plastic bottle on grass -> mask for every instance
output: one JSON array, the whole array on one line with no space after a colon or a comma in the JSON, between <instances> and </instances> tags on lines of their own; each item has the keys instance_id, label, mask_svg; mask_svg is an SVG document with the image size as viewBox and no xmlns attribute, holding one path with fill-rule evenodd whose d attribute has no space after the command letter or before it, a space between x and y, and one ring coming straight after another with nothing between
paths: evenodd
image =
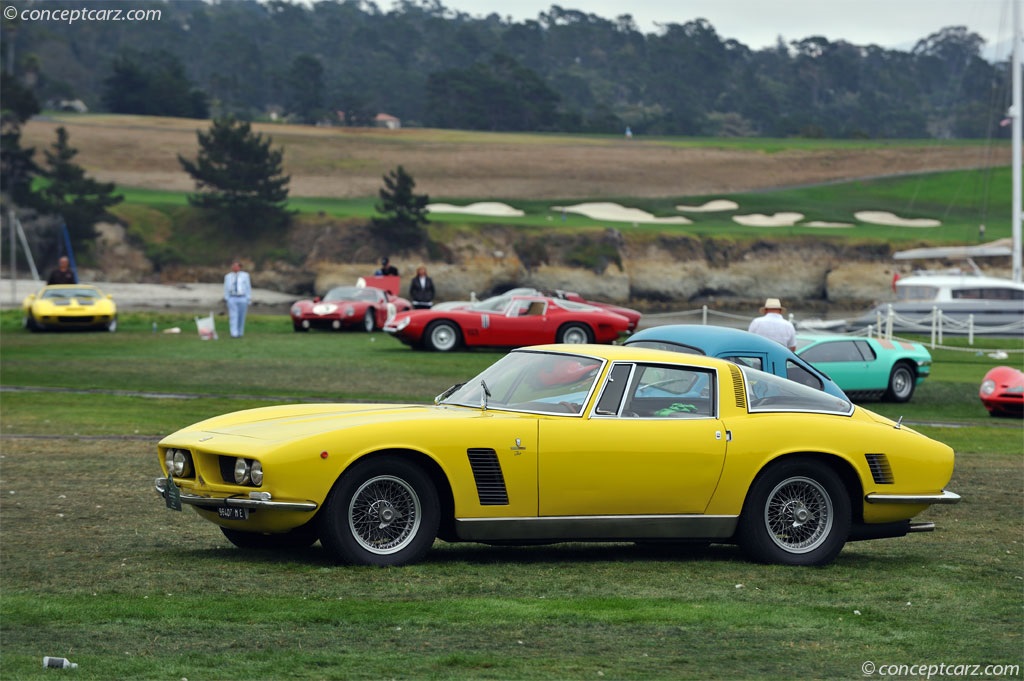
<instances>
[{"instance_id":1,"label":"plastic bottle on grass","mask_svg":"<svg viewBox=\"0 0 1024 681\"><path fill-rule=\"evenodd\" d=\"M43 669L74 669L78 667L78 663L72 663L67 658L60 657L43 656Z\"/></svg>"}]
</instances>

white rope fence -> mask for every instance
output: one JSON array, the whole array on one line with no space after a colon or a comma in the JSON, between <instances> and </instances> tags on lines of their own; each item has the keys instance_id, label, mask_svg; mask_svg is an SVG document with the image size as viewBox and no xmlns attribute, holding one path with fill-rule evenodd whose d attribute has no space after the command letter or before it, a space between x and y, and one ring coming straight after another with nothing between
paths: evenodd
<instances>
[{"instance_id":1,"label":"white rope fence","mask_svg":"<svg viewBox=\"0 0 1024 681\"><path fill-rule=\"evenodd\" d=\"M847 329L840 331L811 323L799 324L791 313L788 318L802 331L826 331L840 335L876 337L889 340L894 339L893 328L897 326L906 331L930 334L930 348L959 351L976 352L984 350L943 345L943 333L950 333L968 336L968 345L974 346L976 333L1024 337L1024 321L998 326L979 326L974 323L973 315L969 315L966 322L944 316L941 309L935 307L930 314L915 319L897 315L890 305L885 313L879 310L875 323L856 329ZM711 310L705 305L698 309L666 313L644 314L645 319L692 317L700 316L700 325L709 325L709 318L715 317L742 322L745 329L753 317ZM1015 354L1024 353L1021 349L997 349L1002 352Z\"/></svg>"}]
</instances>

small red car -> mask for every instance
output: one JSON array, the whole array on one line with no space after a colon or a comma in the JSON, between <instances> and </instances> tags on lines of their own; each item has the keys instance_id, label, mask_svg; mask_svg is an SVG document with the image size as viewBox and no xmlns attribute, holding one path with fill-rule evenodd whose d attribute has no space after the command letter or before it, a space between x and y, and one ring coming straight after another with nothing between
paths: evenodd
<instances>
[{"instance_id":1,"label":"small red car","mask_svg":"<svg viewBox=\"0 0 1024 681\"><path fill-rule=\"evenodd\" d=\"M499 311L473 308L417 310L398 314L384 326L384 330L409 346L444 352L463 347L518 347L549 343L610 343L630 333L630 320L623 316L591 305L545 296L525 295L511 297Z\"/></svg>"},{"instance_id":2,"label":"small red car","mask_svg":"<svg viewBox=\"0 0 1024 681\"><path fill-rule=\"evenodd\" d=\"M357 328L369 332L382 328L390 316L411 309L411 305L409 301L384 290L372 287L343 286L330 289L323 298L316 297L311 300L299 300L289 310L295 332L304 332L314 328L338 330L342 329Z\"/></svg>"},{"instance_id":3,"label":"small red car","mask_svg":"<svg viewBox=\"0 0 1024 681\"><path fill-rule=\"evenodd\" d=\"M987 372L979 388L979 396L982 403L992 416L1024 417L1024 372L1010 366L997 366Z\"/></svg>"},{"instance_id":4,"label":"small red car","mask_svg":"<svg viewBox=\"0 0 1024 681\"><path fill-rule=\"evenodd\" d=\"M436 304L433 309L482 309L494 311L504 308L510 298L514 296L531 295L537 295L568 300L604 309L626 317L630 322L630 332L635 331L643 314L637 310L608 303L594 301L586 299L578 293L560 290L544 291L533 288L514 288L502 294L496 295L480 301L453 301Z\"/></svg>"}]
</instances>

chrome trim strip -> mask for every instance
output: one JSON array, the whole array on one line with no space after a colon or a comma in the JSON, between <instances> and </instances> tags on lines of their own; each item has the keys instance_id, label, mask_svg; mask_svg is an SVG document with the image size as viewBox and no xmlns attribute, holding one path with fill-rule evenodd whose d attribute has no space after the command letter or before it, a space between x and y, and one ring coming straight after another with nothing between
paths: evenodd
<instances>
[{"instance_id":1,"label":"chrome trim strip","mask_svg":"<svg viewBox=\"0 0 1024 681\"><path fill-rule=\"evenodd\" d=\"M961 499L960 495L945 490L938 494L923 494L919 495L907 494L884 494L874 493L868 494L865 498L866 503L885 504L953 504L958 503Z\"/></svg>"},{"instance_id":2,"label":"chrome trim strip","mask_svg":"<svg viewBox=\"0 0 1024 681\"><path fill-rule=\"evenodd\" d=\"M465 541L570 540L619 540L689 538L725 539L734 535L739 516L673 515L633 515L629 516L561 516L549 517L457 518L455 522L456 535Z\"/></svg>"},{"instance_id":3,"label":"chrome trim strip","mask_svg":"<svg viewBox=\"0 0 1024 681\"><path fill-rule=\"evenodd\" d=\"M318 504L310 501L300 502L285 502L236 497L220 498L208 497L181 492L180 497L182 503L190 505L208 508L227 507L242 507L252 509L260 509L294 511L311 512L318 508ZM161 498L166 498L166 478L155 479L155 490Z\"/></svg>"}]
</instances>

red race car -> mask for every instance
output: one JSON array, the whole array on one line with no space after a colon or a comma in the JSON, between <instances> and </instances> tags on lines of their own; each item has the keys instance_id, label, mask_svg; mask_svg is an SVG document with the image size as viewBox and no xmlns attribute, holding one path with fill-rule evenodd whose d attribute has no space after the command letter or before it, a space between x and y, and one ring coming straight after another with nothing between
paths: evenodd
<instances>
[{"instance_id":1,"label":"red race car","mask_svg":"<svg viewBox=\"0 0 1024 681\"><path fill-rule=\"evenodd\" d=\"M1024 372L1010 366L997 366L987 372L979 388L979 396L982 403L992 416L1024 417Z\"/></svg>"},{"instance_id":2,"label":"red race car","mask_svg":"<svg viewBox=\"0 0 1024 681\"><path fill-rule=\"evenodd\" d=\"M560 290L550 291L543 291L532 288L514 288L504 293L479 301L454 301L441 303L434 305L434 309L483 309L491 311L502 310L510 298L514 296L531 295L545 296L567 300L605 309L625 317L630 321L630 332L635 331L642 316L641 312L633 309L608 303L592 301L584 298L579 293Z\"/></svg>"},{"instance_id":3,"label":"red race car","mask_svg":"<svg viewBox=\"0 0 1024 681\"><path fill-rule=\"evenodd\" d=\"M412 308L408 300L374 287L343 286L330 289L323 298L316 297L311 300L299 300L289 310L295 332L305 332L312 328L331 329L336 330L352 328L358 328L368 332L382 328L389 317Z\"/></svg>"},{"instance_id":4,"label":"red race car","mask_svg":"<svg viewBox=\"0 0 1024 681\"><path fill-rule=\"evenodd\" d=\"M517 347L548 343L610 343L629 333L630 320L623 316L591 305L545 296L511 296L500 310L488 310L475 308L418 310L396 315L383 329L409 346L444 352L463 347Z\"/></svg>"}]
</instances>

